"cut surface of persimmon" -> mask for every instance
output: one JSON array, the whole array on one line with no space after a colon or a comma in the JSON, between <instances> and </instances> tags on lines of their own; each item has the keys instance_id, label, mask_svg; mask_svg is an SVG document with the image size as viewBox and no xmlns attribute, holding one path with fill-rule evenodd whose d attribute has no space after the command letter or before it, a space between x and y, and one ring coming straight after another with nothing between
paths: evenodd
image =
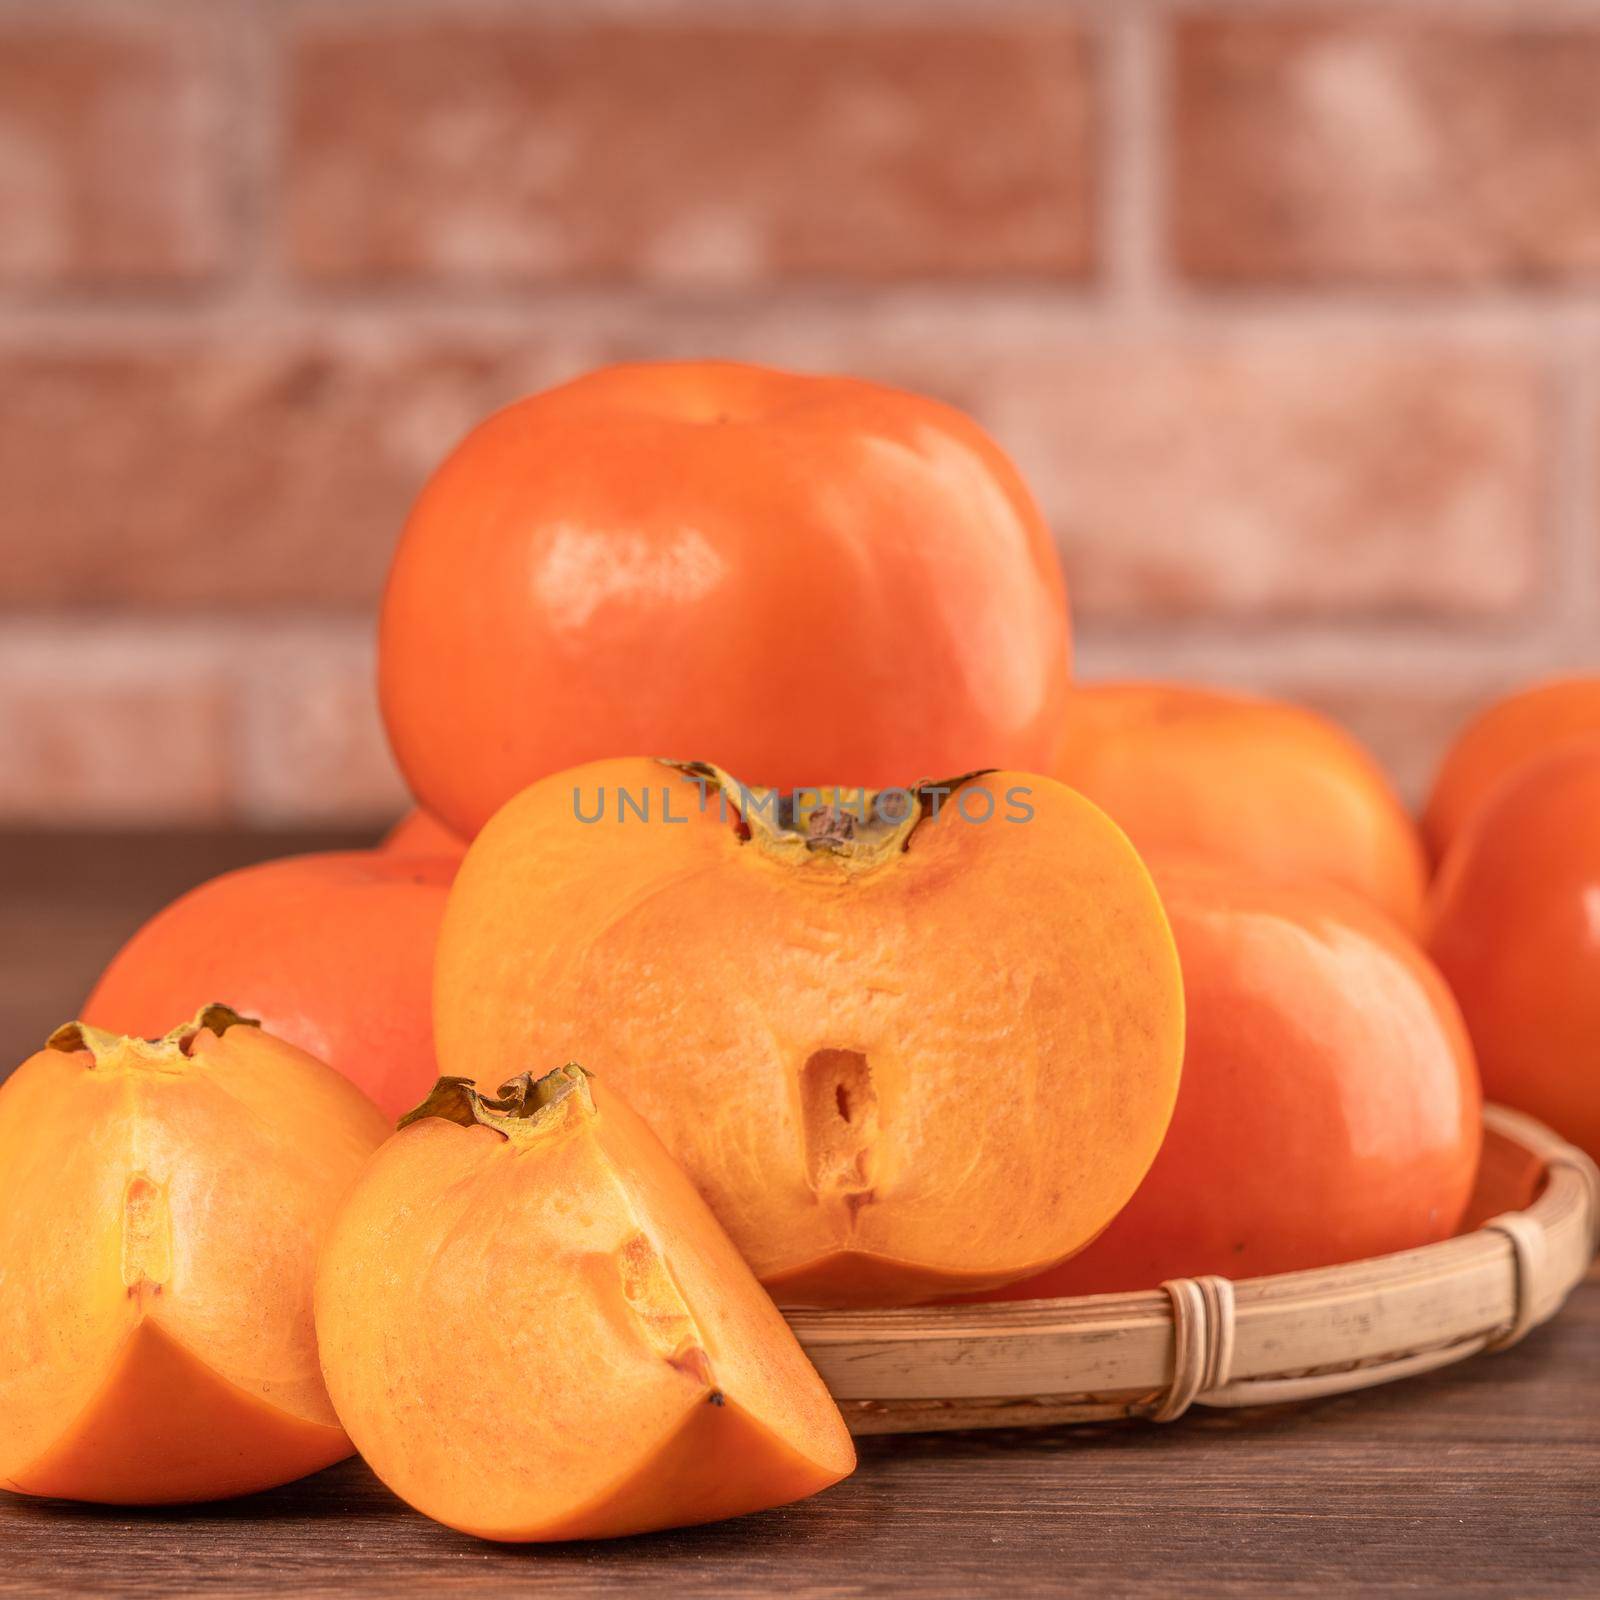
<instances>
[{"instance_id":1,"label":"cut surface of persimmon","mask_svg":"<svg viewBox=\"0 0 1600 1600\"><path fill-rule=\"evenodd\" d=\"M215 994L227 995L270 1033L301 1047L350 1079L391 1119L416 1103L437 1076L432 1049L431 982L434 942L457 859L350 850L282 858L223 874L185 893L144 924L113 958L82 1007L85 1022L124 1033L158 1035L175 1015L189 1015Z\"/></svg>"},{"instance_id":2,"label":"cut surface of persimmon","mask_svg":"<svg viewBox=\"0 0 1600 1600\"><path fill-rule=\"evenodd\" d=\"M1415 935L1420 929L1427 871L1418 832L1379 765L1355 739L1324 716L1294 704L1168 682L1082 684L1069 697L1058 777L1106 809L1142 851L1203 853L1285 881L1328 882L1366 897Z\"/></svg>"},{"instance_id":3,"label":"cut surface of persimmon","mask_svg":"<svg viewBox=\"0 0 1600 1600\"><path fill-rule=\"evenodd\" d=\"M370 1163L333 1226L317 1273L317 1326L326 1381L340 1418L376 1474L413 1507L453 1527L491 1540L526 1541L607 1537L721 1519L789 1502L824 1489L854 1469L854 1449L838 1410L783 1319L680 1169L626 1102L571 1064L535 1080L525 1073L486 1100L464 1079L444 1079ZM687 1076L679 1092L703 1108L715 1090Z\"/></svg>"},{"instance_id":4,"label":"cut surface of persimmon","mask_svg":"<svg viewBox=\"0 0 1600 1600\"><path fill-rule=\"evenodd\" d=\"M1481 1094L1462 1018L1443 979L1409 937L1360 898L1319 885L1284 885L1211 863L1155 857L1151 861L1175 934L1185 981L1188 1044L1178 1102L1166 1140L1143 1184L1111 1225L1086 1250L1040 1277L1009 1286L996 1297L1027 1299L1156 1288L1165 1279L1209 1274L1243 1277L1328 1266L1436 1242L1455 1233L1470 1198L1481 1142Z\"/></svg>"},{"instance_id":5,"label":"cut surface of persimmon","mask_svg":"<svg viewBox=\"0 0 1600 1600\"><path fill-rule=\"evenodd\" d=\"M1600 737L1600 675L1564 677L1528 687L1494 702L1469 723L1448 750L1434 783L1423 818L1424 833L1435 863L1441 863L1462 827L1512 773L1570 740Z\"/></svg>"},{"instance_id":6,"label":"cut surface of persimmon","mask_svg":"<svg viewBox=\"0 0 1600 1600\"><path fill-rule=\"evenodd\" d=\"M1046 777L1000 772L872 795L858 791L788 797L746 788L712 766L629 759L595 764L532 785L494 817L466 856L445 914L436 969L436 1031L442 1066L488 1085L527 1058L587 1055L662 1137L781 1304L902 1304L1001 1283L1050 1265L1088 1241L1122 1207L1155 1156L1172 1108L1182 1056L1182 990L1169 928L1145 867L1121 831L1086 800Z\"/></svg>"},{"instance_id":7,"label":"cut surface of persimmon","mask_svg":"<svg viewBox=\"0 0 1600 1600\"><path fill-rule=\"evenodd\" d=\"M1428 948L1457 994L1476 1048L1487 1095L1536 1117L1600 1161L1600 736L1562 742L1549 753L1516 769L1465 822L1442 862L1431 900Z\"/></svg>"},{"instance_id":8,"label":"cut surface of persimmon","mask_svg":"<svg viewBox=\"0 0 1600 1600\"><path fill-rule=\"evenodd\" d=\"M694 752L763 784L890 783L906 776L990 766L1048 769L1070 678L1070 629L1058 560L1048 529L1015 467L981 426L946 404L878 384L712 360L615 365L505 407L472 430L424 487L404 528L384 594L380 624L380 688L384 719L397 760L419 802L466 839L525 784L572 765L629 752Z\"/></svg>"},{"instance_id":9,"label":"cut surface of persimmon","mask_svg":"<svg viewBox=\"0 0 1600 1600\"><path fill-rule=\"evenodd\" d=\"M128 1504L169 1503L237 1496L292 1480L352 1453L323 1388L317 1361L312 1310L314 1255L338 1202L387 1129L377 1110L335 1072L215 1004L159 1039L125 1038L73 1022L0 1087L0 1487L34 1495Z\"/></svg>"}]
</instances>

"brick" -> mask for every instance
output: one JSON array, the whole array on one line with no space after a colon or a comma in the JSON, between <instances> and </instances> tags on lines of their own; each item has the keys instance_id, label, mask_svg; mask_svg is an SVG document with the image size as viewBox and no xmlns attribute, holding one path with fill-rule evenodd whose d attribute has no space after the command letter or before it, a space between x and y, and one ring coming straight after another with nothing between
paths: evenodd
<instances>
[{"instance_id":1,"label":"brick","mask_svg":"<svg viewBox=\"0 0 1600 1600\"><path fill-rule=\"evenodd\" d=\"M1404 13L1201 14L1177 23L1172 131L1173 247L1179 269L1195 279L1240 284L1350 281L1488 283L1592 278L1600 264L1600 26L1474 19L1407 9Z\"/></svg>"},{"instance_id":2,"label":"brick","mask_svg":"<svg viewBox=\"0 0 1600 1600\"><path fill-rule=\"evenodd\" d=\"M1092 59L1078 26L1044 17L985 20L895 27L793 22L770 27L514 20L384 22L303 17L291 50L292 105L287 164L293 261L317 280L535 281L574 278L722 285L788 278L1082 277L1091 266Z\"/></svg>"},{"instance_id":3,"label":"brick","mask_svg":"<svg viewBox=\"0 0 1600 1600\"><path fill-rule=\"evenodd\" d=\"M46 827L211 822L225 820L230 808L230 710L233 697L216 640L174 637L159 620L132 626L103 626L83 618L61 626L13 625L0 636L0 821Z\"/></svg>"},{"instance_id":4,"label":"brick","mask_svg":"<svg viewBox=\"0 0 1600 1600\"><path fill-rule=\"evenodd\" d=\"M342 608L375 603L395 538L415 490L460 434L496 405L550 380L551 372L524 357L476 347L462 351L241 338L152 350L106 347L83 354L16 351L0 359L0 545L8 554L0 602L9 607L146 606L188 610L261 609L280 603Z\"/></svg>"},{"instance_id":5,"label":"brick","mask_svg":"<svg viewBox=\"0 0 1600 1600\"><path fill-rule=\"evenodd\" d=\"M197 619L73 617L13 624L0 639L0 824L50 826L275 824L364 826L373 835L407 806L404 791L387 751L377 704L372 624L366 617L310 622L268 618L234 623Z\"/></svg>"},{"instance_id":6,"label":"brick","mask_svg":"<svg viewBox=\"0 0 1600 1600\"><path fill-rule=\"evenodd\" d=\"M368 823L376 829L404 811L409 803L388 749L377 704L375 636L370 618L316 627L281 625L254 651L244 671L240 721L241 755L236 774L239 809L253 824Z\"/></svg>"},{"instance_id":7,"label":"brick","mask_svg":"<svg viewBox=\"0 0 1600 1600\"><path fill-rule=\"evenodd\" d=\"M58 22L8 10L0 19L0 283L53 286L194 282L217 271L228 250L221 102L225 92L211 26L186 8L150 8Z\"/></svg>"},{"instance_id":8,"label":"brick","mask_svg":"<svg viewBox=\"0 0 1600 1600\"><path fill-rule=\"evenodd\" d=\"M1020 461L1061 543L1078 610L1090 618L1495 616L1523 610L1541 582L1547 475L1541 371L1519 346L1275 330L1174 340L1065 335L1030 315L962 321L915 307L763 315L666 312L587 318L576 331L532 319L516 339L434 337L227 341L167 351L0 357L0 540L9 558L0 604L12 607L157 606L167 610L256 612L279 606L345 611L374 605L397 533L416 489L458 437L496 405L607 360L708 352L818 370L847 370L936 394L976 413Z\"/></svg>"},{"instance_id":9,"label":"brick","mask_svg":"<svg viewBox=\"0 0 1600 1600\"><path fill-rule=\"evenodd\" d=\"M1076 608L1086 615L1122 618L1329 618L1388 615L1484 618L1516 613L1532 602L1542 578L1548 481L1541 372L1517 350L1329 335L1273 333L1177 342L1135 341L1038 350L990 363L975 403L1032 481L1060 542Z\"/></svg>"}]
</instances>

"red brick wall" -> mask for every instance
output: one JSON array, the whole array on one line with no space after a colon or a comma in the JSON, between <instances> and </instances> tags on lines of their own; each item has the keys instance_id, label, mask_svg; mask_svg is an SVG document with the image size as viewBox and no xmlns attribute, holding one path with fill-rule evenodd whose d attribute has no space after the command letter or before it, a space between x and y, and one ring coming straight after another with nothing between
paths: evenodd
<instances>
[{"instance_id":1,"label":"red brick wall","mask_svg":"<svg viewBox=\"0 0 1600 1600\"><path fill-rule=\"evenodd\" d=\"M1079 618L1085 674L1181 674L1285 692L1330 708L1373 742L1413 794L1465 708L1515 679L1600 656L1600 6L1574 0L1185 4L1138 0L628 0L584 5L546 0L0 0L0 820L54 822L377 819L400 805L371 702L371 610L397 524L427 469L478 415L520 392L616 357L718 353L860 372L929 389L974 409L1024 463L1058 532Z\"/></svg>"}]
</instances>

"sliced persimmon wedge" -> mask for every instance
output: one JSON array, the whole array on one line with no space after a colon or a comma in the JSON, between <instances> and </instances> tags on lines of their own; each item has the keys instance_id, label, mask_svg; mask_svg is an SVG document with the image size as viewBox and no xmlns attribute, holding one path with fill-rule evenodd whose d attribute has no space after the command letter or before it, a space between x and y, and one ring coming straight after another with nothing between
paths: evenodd
<instances>
[{"instance_id":1,"label":"sliced persimmon wedge","mask_svg":"<svg viewBox=\"0 0 1600 1600\"><path fill-rule=\"evenodd\" d=\"M324 1373L339 1416L370 1466L407 1503L444 1524L491 1540L538 1541L602 1537L715 1520L790 1502L823 1489L852 1471L855 1453L841 1415L783 1319L685 1176L642 1120L580 1068L570 1064L536 1080L525 1073L488 1098L464 1078L445 1078L370 1163L333 1227L318 1270L317 1321Z\"/></svg>"},{"instance_id":2,"label":"sliced persimmon wedge","mask_svg":"<svg viewBox=\"0 0 1600 1600\"><path fill-rule=\"evenodd\" d=\"M0 1488L36 1495L131 1505L206 1500L266 1489L323 1467L352 1453L321 1384L310 1303L316 1247L346 1187L385 1133L379 1111L332 1069L217 1004L158 1040L119 1036L75 1022L63 1027L0 1088Z\"/></svg>"}]
</instances>

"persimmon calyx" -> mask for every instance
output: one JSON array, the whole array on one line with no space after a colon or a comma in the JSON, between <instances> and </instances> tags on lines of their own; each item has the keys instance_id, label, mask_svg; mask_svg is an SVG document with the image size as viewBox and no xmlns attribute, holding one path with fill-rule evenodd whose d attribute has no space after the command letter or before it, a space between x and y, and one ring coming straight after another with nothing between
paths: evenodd
<instances>
[{"instance_id":1,"label":"persimmon calyx","mask_svg":"<svg viewBox=\"0 0 1600 1600\"><path fill-rule=\"evenodd\" d=\"M194 1040L204 1030L220 1036L233 1026L260 1028L260 1020L242 1015L226 1004L213 1002L201 1007L193 1018L178 1025L158 1039L124 1035L74 1020L61 1025L48 1037L45 1048L66 1053L90 1052L94 1068L135 1065L154 1070L181 1071L192 1053Z\"/></svg>"},{"instance_id":2,"label":"persimmon calyx","mask_svg":"<svg viewBox=\"0 0 1600 1600\"><path fill-rule=\"evenodd\" d=\"M551 1125L551 1113L576 1094L579 1107L592 1114L594 1107L587 1071L576 1063L568 1063L537 1078L527 1071L501 1085L496 1097L483 1094L469 1077L441 1076L423 1102L398 1120L397 1130L430 1118L441 1118L465 1127L487 1126L508 1139Z\"/></svg>"},{"instance_id":3,"label":"persimmon calyx","mask_svg":"<svg viewBox=\"0 0 1600 1600\"><path fill-rule=\"evenodd\" d=\"M663 759L663 763L700 785L703 804L709 789L714 789L737 810L742 834L765 853L797 864L821 856L855 871L875 867L905 850L916 828L957 789L995 769L980 769L946 780L924 779L905 787L876 790L824 787L785 791L746 785L710 762Z\"/></svg>"}]
</instances>

